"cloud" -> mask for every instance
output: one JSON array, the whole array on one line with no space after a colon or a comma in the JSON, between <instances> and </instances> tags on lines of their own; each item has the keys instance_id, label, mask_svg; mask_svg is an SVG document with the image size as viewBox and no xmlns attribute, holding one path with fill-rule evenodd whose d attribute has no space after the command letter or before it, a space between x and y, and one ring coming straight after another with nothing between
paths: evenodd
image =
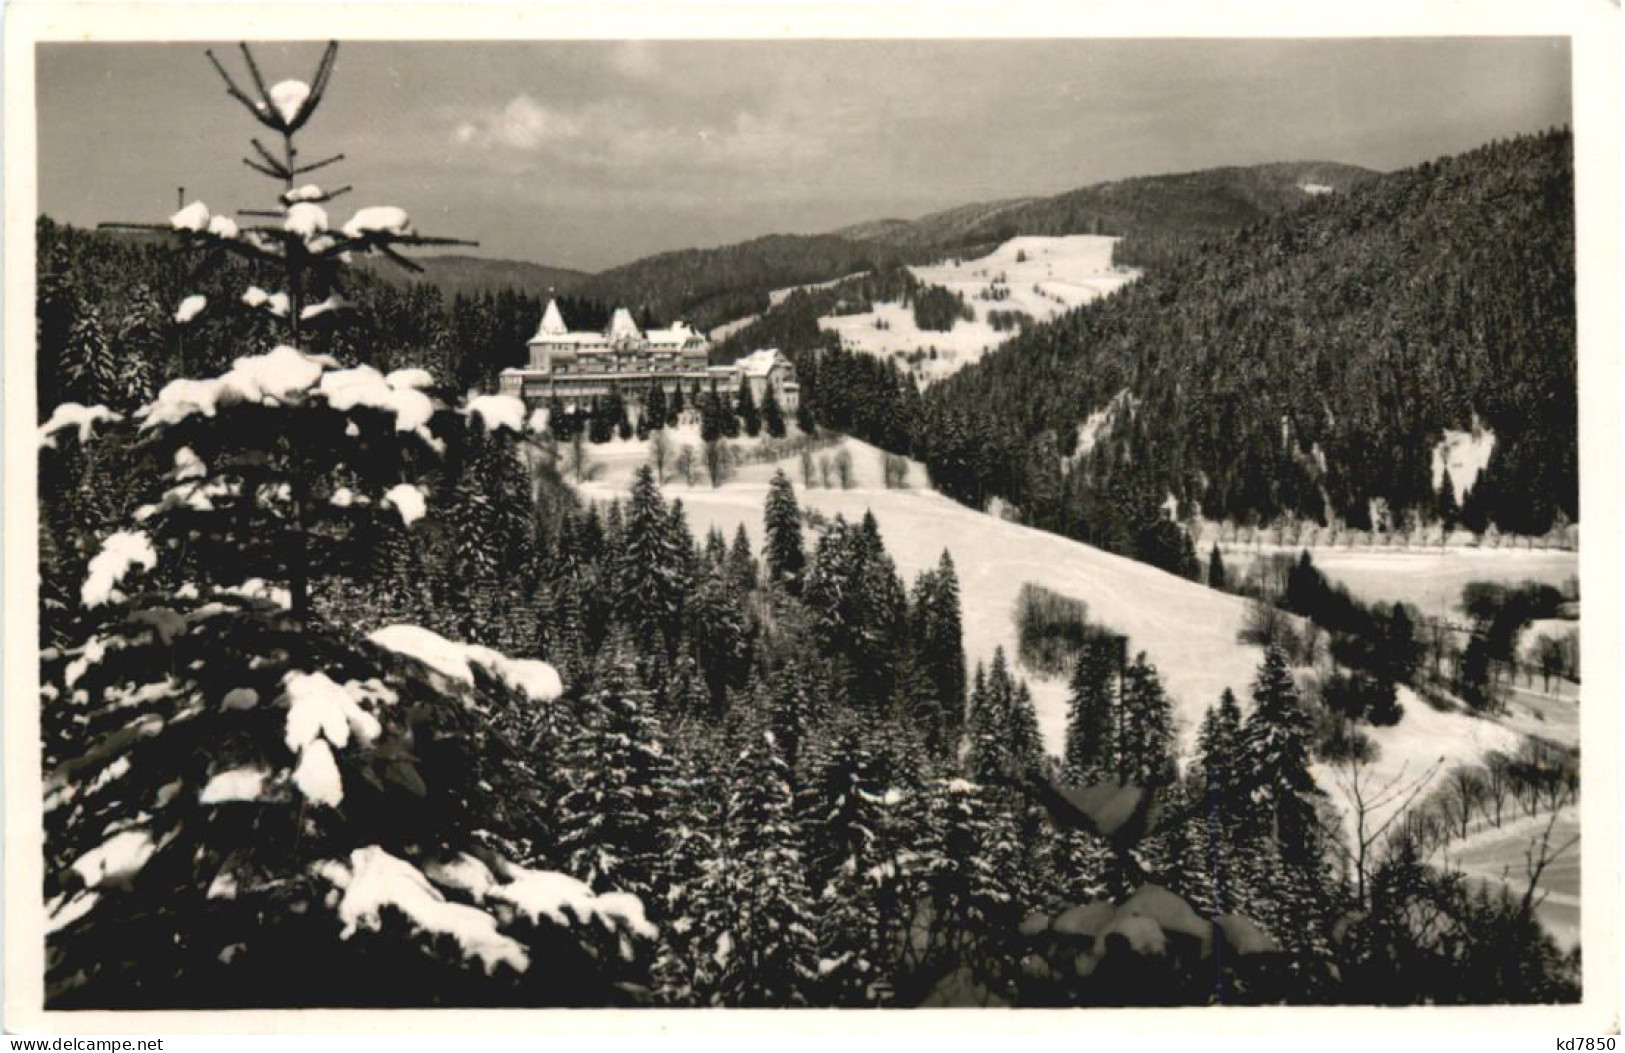
<instances>
[{"instance_id":1,"label":"cloud","mask_svg":"<svg viewBox=\"0 0 1625 1053\"><path fill-rule=\"evenodd\" d=\"M456 120L450 137L457 146L505 156L511 161L530 159L588 169L658 168L671 174L721 168L753 170L806 163L829 154L829 115L807 108L760 112L749 108L705 119L689 114L663 115L637 99L597 100L572 107L547 104L523 92L503 105Z\"/></svg>"},{"instance_id":2,"label":"cloud","mask_svg":"<svg viewBox=\"0 0 1625 1053\"><path fill-rule=\"evenodd\" d=\"M585 134L586 126L579 116L561 112L543 105L527 94L519 94L498 111L460 122L454 130L453 137L457 143L485 148L504 147L521 151L532 151L554 143L568 143L578 140Z\"/></svg>"}]
</instances>

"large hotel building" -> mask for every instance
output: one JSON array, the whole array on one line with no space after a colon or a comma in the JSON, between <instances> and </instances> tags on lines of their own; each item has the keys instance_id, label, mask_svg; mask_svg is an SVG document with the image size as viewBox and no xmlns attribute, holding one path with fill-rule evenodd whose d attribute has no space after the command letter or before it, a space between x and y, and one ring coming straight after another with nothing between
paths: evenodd
<instances>
[{"instance_id":1,"label":"large hotel building","mask_svg":"<svg viewBox=\"0 0 1625 1053\"><path fill-rule=\"evenodd\" d=\"M500 373L500 391L536 403L558 398L567 409L583 408L593 400L615 392L636 403L657 383L671 396L681 386L686 393L715 390L727 394L737 391L742 381L748 381L756 404L760 405L770 389L784 412L793 413L799 405L799 389L793 364L778 350L757 350L729 365L709 365L710 342L704 335L680 321L665 329L639 330L627 308L617 308L604 331L570 331L555 302L550 300L536 334L528 342L528 360L526 368L510 368Z\"/></svg>"}]
</instances>

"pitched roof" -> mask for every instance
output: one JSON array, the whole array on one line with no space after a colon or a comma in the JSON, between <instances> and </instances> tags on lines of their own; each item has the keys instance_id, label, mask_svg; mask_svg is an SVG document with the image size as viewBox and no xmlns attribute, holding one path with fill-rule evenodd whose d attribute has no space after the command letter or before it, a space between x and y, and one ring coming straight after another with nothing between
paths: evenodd
<instances>
[{"instance_id":1,"label":"pitched roof","mask_svg":"<svg viewBox=\"0 0 1625 1053\"><path fill-rule=\"evenodd\" d=\"M635 322L630 311L623 306L615 309L605 335L612 341L619 339L638 340L642 339L642 334Z\"/></svg>"},{"instance_id":2,"label":"pitched roof","mask_svg":"<svg viewBox=\"0 0 1625 1053\"><path fill-rule=\"evenodd\" d=\"M546 308L537 333L538 337L544 335L561 335L567 333L568 329L555 300L550 299Z\"/></svg>"}]
</instances>

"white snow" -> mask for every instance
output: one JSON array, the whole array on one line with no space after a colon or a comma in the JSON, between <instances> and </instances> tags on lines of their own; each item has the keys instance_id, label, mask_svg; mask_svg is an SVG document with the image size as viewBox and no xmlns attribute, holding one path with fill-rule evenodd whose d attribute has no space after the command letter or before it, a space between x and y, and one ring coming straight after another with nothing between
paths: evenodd
<instances>
[{"instance_id":1,"label":"white snow","mask_svg":"<svg viewBox=\"0 0 1625 1053\"><path fill-rule=\"evenodd\" d=\"M178 231L202 232L207 229L210 219L210 214L206 205L200 201L193 201L172 215L169 220L171 228Z\"/></svg>"},{"instance_id":2,"label":"white snow","mask_svg":"<svg viewBox=\"0 0 1625 1053\"><path fill-rule=\"evenodd\" d=\"M370 503L364 495L357 495L348 487L340 486L330 497L330 503L337 507L346 508L356 505L364 505Z\"/></svg>"},{"instance_id":3,"label":"white snow","mask_svg":"<svg viewBox=\"0 0 1625 1053\"><path fill-rule=\"evenodd\" d=\"M329 223L326 211L320 206L311 202L302 201L289 205L284 222L284 230L308 240L329 229Z\"/></svg>"},{"instance_id":4,"label":"white snow","mask_svg":"<svg viewBox=\"0 0 1625 1053\"><path fill-rule=\"evenodd\" d=\"M176 450L173 456L174 469L171 477L178 481L204 477L207 473L207 467L198 455L189 447L181 447Z\"/></svg>"},{"instance_id":5,"label":"white snow","mask_svg":"<svg viewBox=\"0 0 1625 1053\"><path fill-rule=\"evenodd\" d=\"M711 329L707 335L712 343L720 343L733 334L743 329L755 321L759 316L754 314L722 324ZM778 291L769 294L771 299Z\"/></svg>"},{"instance_id":6,"label":"white snow","mask_svg":"<svg viewBox=\"0 0 1625 1053\"><path fill-rule=\"evenodd\" d=\"M41 447L55 448L56 433L70 427L77 428L79 442L88 441L96 425L103 422L112 423L123 419L121 415L102 405L85 406L75 402L67 402L57 406L48 420L39 428L39 443Z\"/></svg>"},{"instance_id":7,"label":"white snow","mask_svg":"<svg viewBox=\"0 0 1625 1053\"><path fill-rule=\"evenodd\" d=\"M291 595L288 589L273 585L261 578L255 577L234 586L219 586L215 591L219 593L254 600L264 600L283 608L291 608Z\"/></svg>"},{"instance_id":8,"label":"white snow","mask_svg":"<svg viewBox=\"0 0 1625 1053\"><path fill-rule=\"evenodd\" d=\"M351 308L352 304L342 296L335 294L331 294L326 298L318 303L303 307L300 313L301 320L309 320L334 312Z\"/></svg>"},{"instance_id":9,"label":"white snow","mask_svg":"<svg viewBox=\"0 0 1625 1053\"><path fill-rule=\"evenodd\" d=\"M422 390L433 388L435 382L433 376L428 370L420 368L405 368L391 371L385 379L391 388Z\"/></svg>"},{"instance_id":10,"label":"white snow","mask_svg":"<svg viewBox=\"0 0 1625 1053\"><path fill-rule=\"evenodd\" d=\"M243 303L251 308L262 309L277 317L286 317L290 308L290 300L286 292L268 293L257 286L250 286L241 297Z\"/></svg>"},{"instance_id":11,"label":"white snow","mask_svg":"<svg viewBox=\"0 0 1625 1053\"><path fill-rule=\"evenodd\" d=\"M1365 603L1411 603L1426 617L1454 617L1464 587L1475 580L1515 584L1528 580L1562 587L1567 580L1580 576L1578 551L1475 548L1368 548L1358 544L1353 547L1315 546L1308 548L1315 566L1333 582L1346 586L1353 596ZM1295 557L1300 550L1296 547L1220 545L1227 571L1240 574L1262 554L1285 552ZM1205 540L1197 549L1205 557L1212 540Z\"/></svg>"},{"instance_id":12,"label":"white snow","mask_svg":"<svg viewBox=\"0 0 1625 1053\"><path fill-rule=\"evenodd\" d=\"M1462 501L1490 459L1496 440L1494 432L1481 426L1475 414L1473 431L1445 430L1443 439L1433 448L1431 461L1432 485L1436 491L1442 481L1444 470L1448 467L1457 501Z\"/></svg>"},{"instance_id":13,"label":"white snow","mask_svg":"<svg viewBox=\"0 0 1625 1053\"><path fill-rule=\"evenodd\" d=\"M884 487L880 450L850 438L841 441L852 457L855 480L852 490L803 487L797 458L740 467L735 477L716 490L701 480L693 489L669 480L665 495L682 499L694 534L702 536L715 525L728 537L742 524L758 552L762 543L762 510L772 474L780 468L794 481L798 504L832 519L838 513L854 524L872 510L889 554L907 584L924 569L934 569L944 549L951 552L960 581L964 644L969 666L990 662L996 647L1003 647L1016 675L1027 678L1047 750L1058 755L1063 749L1068 693L1065 678L1037 679L1017 665L1018 638L1015 614L1021 585L1029 580L1087 603L1089 620L1129 636L1130 656L1144 650L1168 690L1182 746L1191 749L1203 714L1230 687L1246 709L1262 650L1236 640L1246 620L1247 601L1083 544L970 509L931 490L923 465L910 461L907 490ZM1397 727L1371 730L1383 753L1372 766L1372 778L1385 779L1404 769L1415 774L1442 756L1447 766L1478 762L1486 751L1506 748L1517 739L1508 729L1460 712L1440 713L1405 692L1405 716ZM609 470L577 489L592 500L624 499L640 459L601 459ZM816 452L813 458L834 457L836 448Z\"/></svg>"},{"instance_id":14,"label":"white snow","mask_svg":"<svg viewBox=\"0 0 1625 1053\"><path fill-rule=\"evenodd\" d=\"M1127 405L1131 412L1137 402L1126 387L1118 392L1101 408L1093 411L1079 426L1077 446L1073 456L1074 462L1093 451L1103 433L1115 423L1117 417Z\"/></svg>"},{"instance_id":15,"label":"white snow","mask_svg":"<svg viewBox=\"0 0 1625 1053\"><path fill-rule=\"evenodd\" d=\"M413 625L397 624L380 628L369 635L368 639L377 646L414 658L441 674L464 683L472 684L473 676L462 644L447 640L428 629Z\"/></svg>"},{"instance_id":16,"label":"white snow","mask_svg":"<svg viewBox=\"0 0 1625 1053\"><path fill-rule=\"evenodd\" d=\"M405 526L409 527L426 514L426 499L422 489L413 484L402 483L394 486L383 495L382 503L396 508Z\"/></svg>"},{"instance_id":17,"label":"white snow","mask_svg":"<svg viewBox=\"0 0 1625 1053\"><path fill-rule=\"evenodd\" d=\"M291 79L278 82L270 87L267 93L271 104L283 121L290 124L296 120L310 95L311 87L302 81Z\"/></svg>"},{"instance_id":18,"label":"white snow","mask_svg":"<svg viewBox=\"0 0 1625 1053\"><path fill-rule=\"evenodd\" d=\"M1335 189L1328 185L1309 182L1298 184L1300 190L1312 196L1316 196L1333 193Z\"/></svg>"},{"instance_id":19,"label":"white snow","mask_svg":"<svg viewBox=\"0 0 1625 1053\"><path fill-rule=\"evenodd\" d=\"M299 752L299 763L294 772L293 779L296 786L305 797L314 804L336 808L343 800L342 778L327 740L317 739L306 746Z\"/></svg>"},{"instance_id":20,"label":"white snow","mask_svg":"<svg viewBox=\"0 0 1625 1053\"><path fill-rule=\"evenodd\" d=\"M482 900L486 894L496 883L496 878L485 864L475 857L466 853L461 853L450 861L430 864L425 870L426 877L439 886L467 894L477 902Z\"/></svg>"},{"instance_id":21,"label":"white snow","mask_svg":"<svg viewBox=\"0 0 1625 1053\"><path fill-rule=\"evenodd\" d=\"M134 531L117 531L103 541L100 551L89 563L87 576L81 588L81 602L87 607L101 606L112 598L115 586L121 582L134 565L151 570L157 563L156 553L147 534Z\"/></svg>"},{"instance_id":22,"label":"white snow","mask_svg":"<svg viewBox=\"0 0 1625 1053\"><path fill-rule=\"evenodd\" d=\"M179 324L185 324L190 322L200 314L207 306L207 298L200 294L193 294L184 298L174 313L174 321Z\"/></svg>"},{"instance_id":23,"label":"white snow","mask_svg":"<svg viewBox=\"0 0 1625 1053\"><path fill-rule=\"evenodd\" d=\"M909 268L920 281L960 293L976 317L971 321L960 320L947 332L917 329L911 308L898 303L877 303L869 313L820 317L820 328L837 333L845 349L881 355L937 350L936 359L927 358L914 367L918 377L927 383L947 376L1018 334L1016 330L995 331L988 319L993 311L1026 313L1036 322L1046 321L1071 308L1116 291L1139 275L1137 271L1111 264L1113 237L1079 235L1064 237L1020 237L1008 240L984 258ZM980 298L996 291L1004 297L998 300Z\"/></svg>"},{"instance_id":24,"label":"white snow","mask_svg":"<svg viewBox=\"0 0 1625 1053\"><path fill-rule=\"evenodd\" d=\"M386 377L373 367L363 365L347 369L331 370L323 375L318 390L335 410L346 411L357 406L369 407L394 415L396 431L418 431L425 428L434 413L434 402L419 389L412 371L396 371Z\"/></svg>"},{"instance_id":25,"label":"white snow","mask_svg":"<svg viewBox=\"0 0 1625 1053\"><path fill-rule=\"evenodd\" d=\"M524 402L514 395L479 395L470 400L465 408L466 412L480 418L487 434L503 428L522 433L525 427L526 409Z\"/></svg>"},{"instance_id":26,"label":"white snow","mask_svg":"<svg viewBox=\"0 0 1625 1053\"><path fill-rule=\"evenodd\" d=\"M447 677L472 686L474 678L470 663L479 666L495 678L538 702L550 701L562 694L562 683L555 669L547 663L532 659L513 659L487 647L450 641L427 629L415 625L395 624L376 630L368 637L371 642L388 650L411 657Z\"/></svg>"},{"instance_id":27,"label":"white snow","mask_svg":"<svg viewBox=\"0 0 1625 1053\"><path fill-rule=\"evenodd\" d=\"M262 768L238 768L214 774L200 793L199 802L206 805L219 803L257 800L262 796L269 773Z\"/></svg>"},{"instance_id":28,"label":"white snow","mask_svg":"<svg viewBox=\"0 0 1625 1053\"><path fill-rule=\"evenodd\" d=\"M532 433L541 434L547 430L548 418L548 410L544 407L539 407L532 411L527 421L527 427Z\"/></svg>"},{"instance_id":29,"label":"white snow","mask_svg":"<svg viewBox=\"0 0 1625 1053\"><path fill-rule=\"evenodd\" d=\"M317 184L306 184L283 193L281 197L285 204L292 204L298 202L319 201L327 198L325 193Z\"/></svg>"},{"instance_id":30,"label":"white snow","mask_svg":"<svg viewBox=\"0 0 1625 1053\"><path fill-rule=\"evenodd\" d=\"M417 928L429 934L449 936L457 942L467 956L478 958L489 974L504 964L521 973L528 968L529 958L520 943L498 932L496 919L478 908L449 902L415 866L375 845L353 850L348 863L335 860L320 862L313 868L316 874L337 886L343 893L336 910L344 926L340 937L347 940L358 931L377 931L382 928L384 907L400 912Z\"/></svg>"},{"instance_id":31,"label":"white snow","mask_svg":"<svg viewBox=\"0 0 1625 1053\"><path fill-rule=\"evenodd\" d=\"M612 932L621 926L644 938L654 939L658 934L654 926L647 921L642 903L635 895L615 892L595 896L588 885L577 879L558 872L531 870L510 863L505 869L508 882L487 889L488 898L509 903L533 920L544 917L560 925L568 925L572 920L588 923L596 919Z\"/></svg>"},{"instance_id":32,"label":"white snow","mask_svg":"<svg viewBox=\"0 0 1625 1053\"><path fill-rule=\"evenodd\" d=\"M178 423L195 414L213 417L221 406L242 402L262 402L268 399L285 402L308 391L323 374L324 369L336 368L337 362L327 355L312 355L283 344L264 354L240 357L234 361L232 369L219 377L207 379L180 378L167 383L154 401L136 413L143 420L142 429Z\"/></svg>"},{"instance_id":33,"label":"white snow","mask_svg":"<svg viewBox=\"0 0 1625 1053\"><path fill-rule=\"evenodd\" d=\"M393 206L369 206L358 210L342 229L343 234L352 239L360 239L370 234L409 235L412 231L409 215L403 209Z\"/></svg>"},{"instance_id":34,"label":"white snow","mask_svg":"<svg viewBox=\"0 0 1625 1053\"><path fill-rule=\"evenodd\" d=\"M86 915L99 902L100 894L92 891L81 892L72 898L54 905L47 905L47 922L44 934L49 935L65 928Z\"/></svg>"},{"instance_id":35,"label":"white snow","mask_svg":"<svg viewBox=\"0 0 1625 1053\"><path fill-rule=\"evenodd\" d=\"M475 644L466 644L463 649L468 660L482 667L506 685L519 691L532 701L549 701L560 696L563 691L561 678L555 669L547 663L533 659L513 659L495 650Z\"/></svg>"},{"instance_id":36,"label":"white snow","mask_svg":"<svg viewBox=\"0 0 1625 1053\"><path fill-rule=\"evenodd\" d=\"M96 848L84 854L72 864L72 869L79 874L88 888L95 888L108 881L126 880L137 874L157 848L148 830L137 828L118 832Z\"/></svg>"},{"instance_id":37,"label":"white snow","mask_svg":"<svg viewBox=\"0 0 1625 1053\"><path fill-rule=\"evenodd\" d=\"M209 219L207 230L208 234L223 240L236 240L241 232L238 225L231 217L221 216L213 216Z\"/></svg>"},{"instance_id":38,"label":"white snow","mask_svg":"<svg viewBox=\"0 0 1625 1053\"><path fill-rule=\"evenodd\" d=\"M289 703L285 726L285 743L296 755L320 738L338 747L348 746L352 735L364 746L374 742L383 730L378 719L357 704L351 693L323 673L310 673L295 671L283 677L284 699Z\"/></svg>"},{"instance_id":39,"label":"white snow","mask_svg":"<svg viewBox=\"0 0 1625 1053\"><path fill-rule=\"evenodd\" d=\"M869 272L865 270L857 272L824 282L803 284L774 290L769 293L770 306L778 306L788 299L794 293L800 291L815 291L832 287L844 281L865 275Z\"/></svg>"},{"instance_id":40,"label":"white snow","mask_svg":"<svg viewBox=\"0 0 1625 1053\"><path fill-rule=\"evenodd\" d=\"M109 650L102 637L96 636L87 641L80 657L69 663L64 672L64 685L71 689L90 667L99 664Z\"/></svg>"}]
</instances>

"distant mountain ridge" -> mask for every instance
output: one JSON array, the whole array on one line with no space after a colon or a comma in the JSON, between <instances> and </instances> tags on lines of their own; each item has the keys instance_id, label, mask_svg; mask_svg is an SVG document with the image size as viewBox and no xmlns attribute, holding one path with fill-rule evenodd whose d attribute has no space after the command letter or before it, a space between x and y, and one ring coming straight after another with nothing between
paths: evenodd
<instances>
[{"instance_id":1,"label":"distant mountain ridge","mask_svg":"<svg viewBox=\"0 0 1625 1053\"><path fill-rule=\"evenodd\" d=\"M835 234L899 246L948 248L1001 242L1017 235L1061 236L1079 234L1120 235L1145 245L1172 238L1192 242L1238 229L1305 202L1322 188L1341 193L1380 173L1357 166L1327 161L1310 161L1222 167L1188 172L1136 177L1089 185L1048 197L1019 198L954 207L912 220L882 220L840 229Z\"/></svg>"},{"instance_id":2,"label":"distant mountain ridge","mask_svg":"<svg viewBox=\"0 0 1625 1053\"><path fill-rule=\"evenodd\" d=\"M1132 178L1090 185L1048 197L1020 197L960 205L913 219L880 219L814 235L774 234L713 248L677 250L656 254L594 274L528 262L455 255L420 257L426 272L417 278L439 286L446 295L515 289L537 296L552 290L624 305L666 321L681 318L705 329L768 309L767 292L788 286L820 282L890 264L927 262L951 251L994 245L1017 235L1109 234L1123 236L1133 264L1155 266L1167 256L1216 235L1228 234L1313 198L1306 185L1342 192L1378 174L1362 167L1316 160L1228 167Z\"/></svg>"},{"instance_id":3,"label":"distant mountain ridge","mask_svg":"<svg viewBox=\"0 0 1625 1053\"><path fill-rule=\"evenodd\" d=\"M457 254L414 256L414 261L424 268L424 273L416 275L406 274L392 264L375 260L362 260L361 266L381 276L427 282L436 286L448 297L512 289L538 295L553 290L561 293L572 292L593 276L587 272L526 261Z\"/></svg>"}]
</instances>

